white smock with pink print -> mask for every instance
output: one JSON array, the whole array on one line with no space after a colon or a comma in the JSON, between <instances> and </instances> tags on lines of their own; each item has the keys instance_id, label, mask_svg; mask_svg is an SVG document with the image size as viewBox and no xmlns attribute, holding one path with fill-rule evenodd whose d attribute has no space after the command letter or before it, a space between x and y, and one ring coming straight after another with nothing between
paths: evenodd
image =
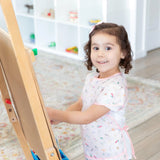
<instances>
[{"instance_id":1,"label":"white smock with pink print","mask_svg":"<svg viewBox=\"0 0 160 160\"><path fill-rule=\"evenodd\" d=\"M132 143L128 134L127 129L125 122L125 110L127 102L127 88L126 81L123 75L120 73L115 74L107 78L101 78L103 79L98 78L99 73L91 73L87 75L84 87L82 93L82 97L83 105L82 112L94 104L100 105L104 105L111 110L106 114L90 124L82 125L81 126L83 144L85 155L85 159L88 160L128 160L132 158L132 153L134 156L134 151Z\"/></svg>"}]
</instances>

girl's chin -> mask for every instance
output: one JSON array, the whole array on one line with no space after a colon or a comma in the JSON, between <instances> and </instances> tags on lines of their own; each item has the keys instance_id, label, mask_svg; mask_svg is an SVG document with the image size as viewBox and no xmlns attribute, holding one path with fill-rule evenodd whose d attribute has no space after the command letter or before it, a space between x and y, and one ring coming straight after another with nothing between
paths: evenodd
<instances>
[{"instance_id":1,"label":"girl's chin","mask_svg":"<svg viewBox=\"0 0 160 160\"><path fill-rule=\"evenodd\" d=\"M108 72L109 70L108 69L104 69L104 67L100 68L99 66L98 70L99 72L104 73Z\"/></svg>"},{"instance_id":2,"label":"girl's chin","mask_svg":"<svg viewBox=\"0 0 160 160\"><path fill-rule=\"evenodd\" d=\"M119 72L121 71L113 69L105 68L107 69L103 68L98 68L98 70L100 73L105 75L106 74L114 74Z\"/></svg>"}]
</instances>

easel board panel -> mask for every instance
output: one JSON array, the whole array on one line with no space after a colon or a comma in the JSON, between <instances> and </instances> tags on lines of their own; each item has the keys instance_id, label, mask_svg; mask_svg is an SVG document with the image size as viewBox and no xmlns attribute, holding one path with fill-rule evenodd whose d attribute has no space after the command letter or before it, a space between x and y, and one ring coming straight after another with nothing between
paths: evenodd
<instances>
[{"instance_id":1,"label":"easel board panel","mask_svg":"<svg viewBox=\"0 0 160 160\"><path fill-rule=\"evenodd\" d=\"M31 69L33 69L31 65L28 60L18 28L15 17L13 9L11 6L12 5L10 0L6 1L2 0L0 1L6 19L8 28L9 30L10 36L5 33L4 31L0 30L0 60L8 88L12 96L11 98L18 116L19 121L23 130L25 136L28 142L30 147L34 149L40 158L44 160L48 158L48 154L54 152L55 157L50 159L58 160L59 154L56 149L56 145L54 137L52 133L48 122L39 90L37 90L37 85L34 73Z\"/></svg>"}]
</instances>

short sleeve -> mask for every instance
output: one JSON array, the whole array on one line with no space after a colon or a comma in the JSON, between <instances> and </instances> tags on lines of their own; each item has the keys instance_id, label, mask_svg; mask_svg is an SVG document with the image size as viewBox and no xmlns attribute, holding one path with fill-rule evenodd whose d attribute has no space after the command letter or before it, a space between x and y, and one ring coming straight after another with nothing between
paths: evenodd
<instances>
[{"instance_id":1,"label":"short sleeve","mask_svg":"<svg viewBox=\"0 0 160 160\"><path fill-rule=\"evenodd\" d=\"M88 83L89 83L91 78L93 78L93 77L92 73L91 73L87 74L87 75L85 79L84 85L81 93L81 97L83 100L83 94L88 85Z\"/></svg>"},{"instance_id":2,"label":"short sleeve","mask_svg":"<svg viewBox=\"0 0 160 160\"><path fill-rule=\"evenodd\" d=\"M115 112L120 110L125 106L126 98L127 100L126 95L126 88L125 86L121 86L117 84L115 85L114 85L110 87L106 87L103 89L102 90L96 99L95 104L99 105L103 105L110 109L110 110Z\"/></svg>"}]
</instances>

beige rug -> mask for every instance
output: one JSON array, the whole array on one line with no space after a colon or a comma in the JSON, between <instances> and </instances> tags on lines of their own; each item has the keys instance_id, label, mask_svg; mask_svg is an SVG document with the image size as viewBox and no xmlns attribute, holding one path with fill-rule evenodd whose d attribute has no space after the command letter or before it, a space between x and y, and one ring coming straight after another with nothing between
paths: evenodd
<instances>
[{"instance_id":1,"label":"beige rug","mask_svg":"<svg viewBox=\"0 0 160 160\"><path fill-rule=\"evenodd\" d=\"M64 58L60 58L56 56L45 53L40 53L36 58L36 62L34 63L34 67L40 88L44 101L45 105L54 107L63 110L76 100L80 96L86 74L88 73L82 62L77 61ZM129 95L129 99L128 106L126 112L126 118L128 126L132 128L136 126L150 118L160 112L160 82L151 80L144 79L136 77L132 77L128 76L127 79L128 83ZM1 99L0 100L0 160L21 160L25 159L22 151L16 138L15 134L9 121ZM70 159L77 160L82 156L83 151L81 143L79 125L71 125L64 123L60 124L52 127L55 135L59 141L59 145L63 150L68 155Z\"/></svg>"}]
</instances>

